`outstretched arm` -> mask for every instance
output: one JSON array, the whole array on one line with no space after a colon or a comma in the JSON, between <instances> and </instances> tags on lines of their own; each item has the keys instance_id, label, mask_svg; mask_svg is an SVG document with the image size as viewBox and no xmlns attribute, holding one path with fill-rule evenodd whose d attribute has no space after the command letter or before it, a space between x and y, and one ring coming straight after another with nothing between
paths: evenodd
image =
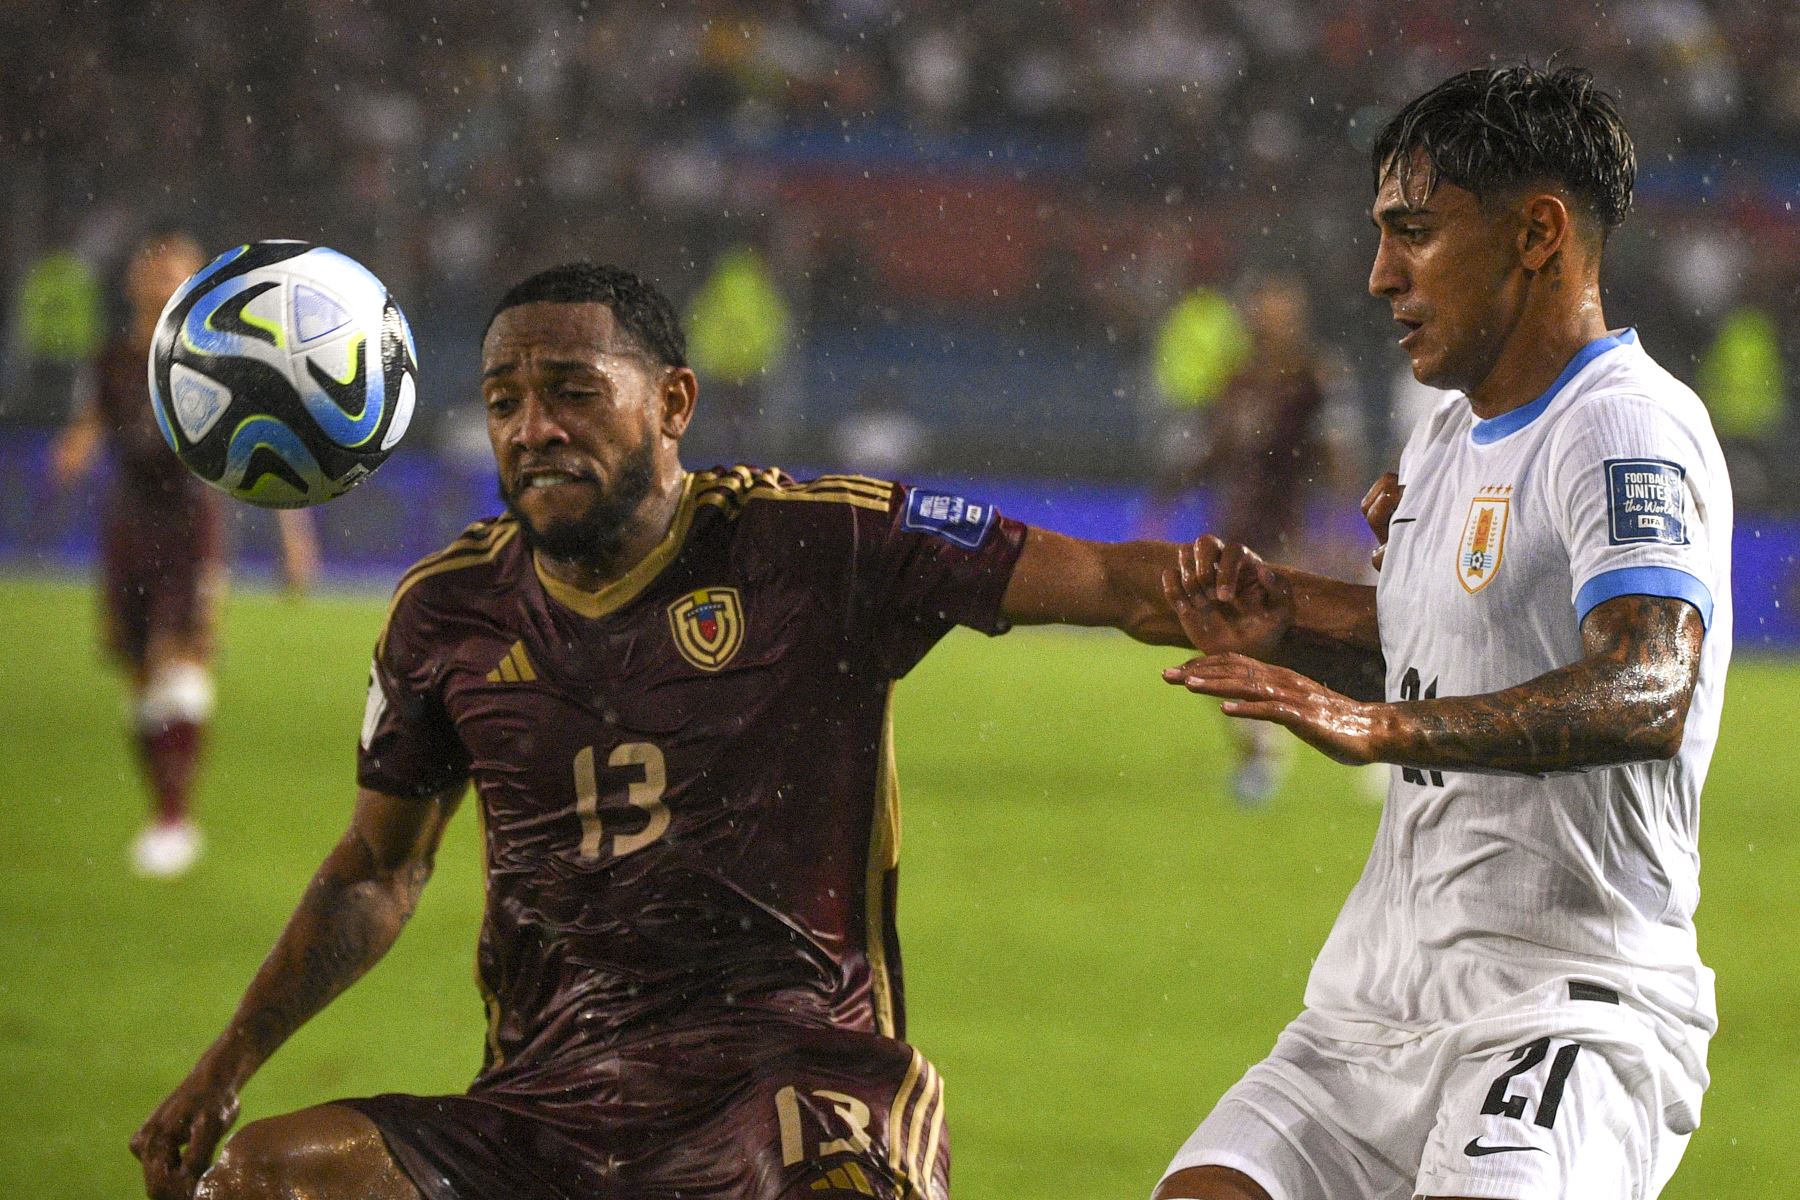
<instances>
[{"instance_id":1,"label":"outstretched arm","mask_svg":"<svg viewBox=\"0 0 1800 1200\"><path fill-rule=\"evenodd\" d=\"M51 483L59 490L68 488L86 476L98 459L106 438L89 367L77 384L77 398L69 421L57 434L50 446L49 463Z\"/></svg>"},{"instance_id":2,"label":"outstretched arm","mask_svg":"<svg viewBox=\"0 0 1800 1200\"><path fill-rule=\"evenodd\" d=\"M1373 588L1270 565L1248 549L1207 535L1188 548L1156 541L1091 542L1032 527L1003 598L1002 614L1011 624L1065 624L1114 627L1145 643L1198 648L1210 653L1239 652L1319 669L1360 689L1371 674L1378 695L1381 675ZM1178 593L1188 598L1188 613L1177 613Z\"/></svg>"},{"instance_id":3,"label":"outstretched arm","mask_svg":"<svg viewBox=\"0 0 1800 1200\"><path fill-rule=\"evenodd\" d=\"M1343 763L1387 762L1412 767L1465 772L1541 774L1671 757L1679 750L1699 665L1704 628L1699 611L1680 599L1636 595L1619 597L1596 606L1582 622L1583 658L1500 693L1397 703L1373 703L1354 700L1296 672L1237 655L1197 659L1164 673L1169 682L1225 699L1225 713L1282 724L1327 755Z\"/></svg>"},{"instance_id":4,"label":"outstretched arm","mask_svg":"<svg viewBox=\"0 0 1800 1200\"><path fill-rule=\"evenodd\" d=\"M1138 640L1154 644L1185 647L1190 644L1162 592L1162 575L1176 568L1177 546L1155 541L1104 543L1077 539L1037 527L1031 527L1002 601L1002 614L1009 623L1021 625L1055 623L1118 628Z\"/></svg>"},{"instance_id":5,"label":"outstretched arm","mask_svg":"<svg viewBox=\"0 0 1800 1200\"><path fill-rule=\"evenodd\" d=\"M253 979L230 1022L185 1079L136 1133L130 1146L143 1165L149 1194L159 1199L190 1198L221 1137L236 1119L240 1088L289 1036L377 962L398 937L431 873L436 848L464 789L461 784L436 796L408 800L361 788L350 828L322 863L276 944Z\"/></svg>"},{"instance_id":6,"label":"outstretched arm","mask_svg":"<svg viewBox=\"0 0 1800 1200\"><path fill-rule=\"evenodd\" d=\"M1302 673L1356 700L1380 700L1384 694L1385 665L1381 650L1374 588L1267 563L1250 548L1207 534L1181 550L1177 572L1164 576L1165 593L1192 646L1207 654L1240 654ZM1390 522L1405 490L1391 471L1373 483L1360 505L1378 544L1371 561L1378 571L1384 557Z\"/></svg>"}]
</instances>

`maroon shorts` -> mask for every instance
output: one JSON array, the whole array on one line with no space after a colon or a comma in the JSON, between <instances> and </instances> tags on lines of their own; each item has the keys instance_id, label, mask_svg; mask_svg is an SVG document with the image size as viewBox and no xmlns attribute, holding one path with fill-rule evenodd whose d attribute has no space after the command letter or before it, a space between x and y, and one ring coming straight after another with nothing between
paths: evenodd
<instances>
[{"instance_id":1,"label":"maroon shorts","mask_svg":"<svg viewBox=\"0 0 1800 1200\"><path fill-rule=\"evenodd\" d=\"M364 1114L378 1126L393 1157L428 1200L840 1200L947 1200L949 1157L941 1079L925 1057L905 1043L867 1033L779 1022L693 1028L640 1042L611 1053L535 1072L492 1071L464 1095L429 1097L393 1094L339 1102Z\"/></svg>"},{"instance_id":2,"label":"maroon shorts","mask_svg":"<svg viewBox=\"0 0 1800 1200\"><path fill-rule=\"evenodd\" d=\"M222 515L219 501L204 491L179 507L134 504L127 498L116 498L103 523L101 541L104 596L109 646L127 663L142 667L149 644L162 635L202 641L210 634L212 618L210 589L222 562Z\"/></svg>"}]
</instances>

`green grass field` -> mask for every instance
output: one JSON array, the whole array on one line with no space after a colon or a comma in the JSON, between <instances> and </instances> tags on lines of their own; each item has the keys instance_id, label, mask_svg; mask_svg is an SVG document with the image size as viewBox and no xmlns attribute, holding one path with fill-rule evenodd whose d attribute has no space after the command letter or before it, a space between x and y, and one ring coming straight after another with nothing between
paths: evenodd
<instances>
[{"instance_id":1,"label":"green grass field","mask_svg":"<svg viewBox=\"0 0 1800 1200\"><path fill-rule=\"evenodd\" d=\"M947 1077L957 1194L967 1200L1141 1199L1192 1125L1297 1009L1309 963L1360 868L1378 814L1350 774L1303 750L1287 788L1268 812L1241 814L1223 796L1222 726L1213 706L1163 686L1154 670L1173 656L1113 636L1028 632L993 641L958 632L900 687L897 725L905 808L901 911L913 1037ZM0 1197L76 1200L142 1195L125 1140L220 1026L350 809L354 746L380 599L236 597L226 615L220 710L200 798L211 849L196 873L171 885L136 881L123 866L143 806L121 730L121 692L98 661L89 591L66 583L0 582L0 713L9 732L0 782ZM1800 1108L1800 991L1794 985L1800 863L1793 812L1800 758L1786 704L1800 689L1800 667L1750 660L1734 668L1725 732L1705 801L1703 949L1718 973L1721 1016L1706 1120L1668 1197L1796 1196L1790 1122ZM461 1090L477 1067L484 1023L470 971L480 898L474 819L465 812L454 825L419 913L387 961L283 1049L244 1095L246 1119L350 1093Z\"/></svg>"}]
</instances>

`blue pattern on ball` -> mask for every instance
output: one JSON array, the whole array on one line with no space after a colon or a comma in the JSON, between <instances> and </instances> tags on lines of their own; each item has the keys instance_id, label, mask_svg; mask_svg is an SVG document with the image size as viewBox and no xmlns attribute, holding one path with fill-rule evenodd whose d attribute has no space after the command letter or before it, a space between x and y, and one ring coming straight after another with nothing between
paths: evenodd
<instances>
[{"instance_id":1,"label":"blue pattern on ball","mask_svg":"<svg viewBox=\"0 0 1800 1200\"><path fill-rule=\"evenodd\" d=\"M159 385L156 361L153 355L149 363L149 387L152 401L151 406L158 427L170 449L179 453L179 449L173 428L165 412L168 403L168 399Z\"/></svg>"},{"instance_id":2,"label":"blue pattern on ball","mask_svg":"<svg viewBox=\"0 0 1800 1200\"><path fill-rule=\"evenodd\" d=\"M314 456L294 431L276 417L260 415L244 419L233 431L228 445L226 468L220 479L221 484L234 492L245 490L244 475L252 455L258 446L265 446L277 454L308 485L307 492L297 498L313 503L337 494L338 490L325 475ZM259 484L252 484L248 490L254 494Z\"/></svg>"},{"instance_id":3,"label":"blue pattern on ball","mask_svg":"<svg viewBox=\"0 0 1800 1200\"><path fill-rule=\"evenodd\" d=\"M183 323L182 337L190 349L202 354L224 357L237 356L264 362L281 370L286 370L287 356L283 350L259 338L221 331L209 326L208 322L219 309L243 292L270 280L254 272L223 282L196 302Z\"/></svg>"},{"instance_id":4,"label":"blue pattern on ball","mask_svg":"<svg viewBox=\"0 0 1800 1200\"><path fill-rule=\"evenodd\" d=\"M208 281L223 268L244 255L251 248L248 243L233 248L221 254L180 286L165 307L171 310Z\"/></svg>"},{"instance_id":5,"label":"blue pattern on ball","mask_svg":"<svg viewBox=\"0 0 1800 1200\"><path fill-rule=\"evenodd\" d=\"M372 347L363 339L359 348L363 361L364 393L360 415L354 416L338 405L332 396L308 378L300 391L300 399L323 433L338 445L357 449L373 436L387 408L385 382L381 367L379 346Z\"/></svg>"}]
</instances>

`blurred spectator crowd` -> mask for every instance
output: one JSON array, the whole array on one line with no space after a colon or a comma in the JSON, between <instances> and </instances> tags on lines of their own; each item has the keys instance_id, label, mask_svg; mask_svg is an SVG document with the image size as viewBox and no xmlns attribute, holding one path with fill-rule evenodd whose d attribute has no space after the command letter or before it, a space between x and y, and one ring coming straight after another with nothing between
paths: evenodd
<instances>
[{"instance_id":1,"label":"blurred spectator crowd","mask_svg":"<svg viewBox=\"0 0 1800 1200\"><path fill-rule=\"evenodd\" d=\"M783 344L756 361L740 450L817 461L855 456L844 428L879 429L882 450L948 469L1132 477L1156 428L1155 343L1164 319L1199 285L1229 297L1249 273L1298 272L1310 293L1314 337L1330 347L1368 469L1389 453L1406 399L1384 309L1366 296L1370 139L1397 105L1460 67L1525 58L1585 63L1618 95L1641 152L1639 209L1613 243L1609 316L1639 325L1652 352L1691 382L1723 370L1778 498L1796 434L1781 399L1800 339L1800 7L1785 0L1518 0L1481 4L1371 0L1063 1L715 0L651 5L613 0L438 0L11 1L0 8L0 70L8 81L0 164L7 177L0 263L7 313L4 420L48 424L63 414L32 364L83 352L79 292L108 285L133 237L150 223L189 226L213 248L274 235L326 242L368 262L411 313L425 367L426 437L469 450L476 343L489 307L508 282L571 256L617 261L649 273L686 308L702 295L778 293L789 310L767 323ZM746 250L762 278L742 282Z\"/></svg>"}]
</instances>

